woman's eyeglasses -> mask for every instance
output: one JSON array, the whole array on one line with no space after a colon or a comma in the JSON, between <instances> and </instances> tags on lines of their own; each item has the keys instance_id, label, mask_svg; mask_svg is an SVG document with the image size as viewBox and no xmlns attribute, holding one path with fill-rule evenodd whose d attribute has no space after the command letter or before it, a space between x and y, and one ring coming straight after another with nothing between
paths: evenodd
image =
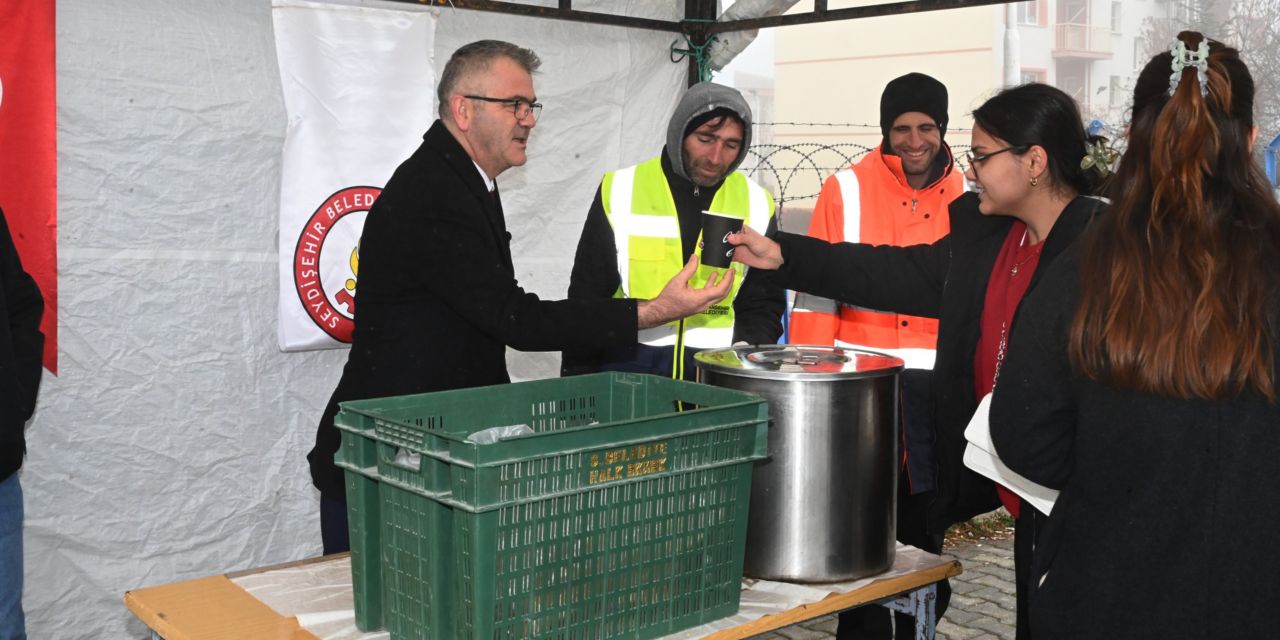
<instances>
[{"instance_id":1,"label":"woman's eyeglasses","mask_svg":"<svg viewBox=\"0 0 1280 640\"><path fill-rule=\"evenodd\" d=\"M976 169L976 165L984 162L993 156L1010 151L1017 153L1023 153L1030 147L1027 145L1014 145L996 150L988 153L977 155L976 156L969 152L964 153L968 165Z\"/></svg>"}]
</instances>

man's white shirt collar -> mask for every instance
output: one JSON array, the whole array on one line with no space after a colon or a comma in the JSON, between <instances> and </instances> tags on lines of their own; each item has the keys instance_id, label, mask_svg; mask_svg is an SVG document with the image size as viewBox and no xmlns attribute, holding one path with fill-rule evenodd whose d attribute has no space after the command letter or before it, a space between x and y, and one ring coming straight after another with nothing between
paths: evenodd
<instances>
[{"instance_id":1,"label":"man's white shirt collar","mask_svg":"<svg viewBox=\"0 0 1280 640\"><path fill-rule=\"evenodd\" d=\"M487 190L492 193L495 189L495 181L489 178L484 170L473 160L473 164L486 184Z\"/></svg>"}]
</instances>

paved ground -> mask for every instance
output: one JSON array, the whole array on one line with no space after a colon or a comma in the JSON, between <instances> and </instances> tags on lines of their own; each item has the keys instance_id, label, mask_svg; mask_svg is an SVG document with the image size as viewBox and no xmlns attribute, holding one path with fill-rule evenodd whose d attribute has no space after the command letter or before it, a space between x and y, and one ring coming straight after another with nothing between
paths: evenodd
<instances>
[{"instance_id":1,"label":"paved ground","mask_svg":"<svg viewBox=\"0 0 1280 640\"><path fill-rule=\"evenodd\" d=\"M948 547L944 553L957 557L963 565L963 574L951 579L953 592L948 610L938 625L937 638L944 640L1012 640L1014 636L1015 607L1013 579L1013 542L1011 537L999 540L964 541ZM803 624L785 628L775 632L759 636L759 640L828 640L834 638L836 621L833 615Z\"/></svg>"}]
</instances>

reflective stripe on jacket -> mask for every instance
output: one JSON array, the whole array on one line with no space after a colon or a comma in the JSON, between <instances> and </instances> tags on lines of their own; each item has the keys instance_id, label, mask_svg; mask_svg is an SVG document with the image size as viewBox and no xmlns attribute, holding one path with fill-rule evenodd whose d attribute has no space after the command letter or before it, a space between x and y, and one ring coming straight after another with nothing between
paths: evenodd
<instances>
[{"instance_id":1,"label":"reflective stripe on jacket","mask_svg":"<svg viewBox=\"0 0 1280 640\"><path fill-rule=\"evenodd\" d=\"M659 157L637 165L606 174L602 183L602 203L614 236L621 284L614 296L647 299L656 298L670 278L683 268L684 263L678 215ZM737 272L732 292L723 300L701 313L689 318L639 332L639 342L652 346L674 346L680 337L685 346L700 348L724 347L731 345L734 317L733 300L742 284L746 269L744 265L734 262L731 267ZM745 223L763 235L774 212L774 201L766 190L739 172L732 172L713 196L711 211L743 219ZM689 285L700 288L717 269L699 265Z\"/></svg>"},{"instance_id":2,"label":"reflective stripe on jacket","mask_svg":"<svg viewBox=\"0 0 1280 640\"><path fill-rule=\"evenodd\" d=\"M948 204L963 192L963 176L950 165L940 179L923 189L913 189L907 182L898 157L884 155L878 147L856 164L838 172L826 180L816 204L808 235L829 241L901 246L932 243L949 232ZM866 348L901 357L908 368L933 369L937 336L937 320L867 309L797 292L790 325L789 342Z\"/></svg>"}]
</instances>

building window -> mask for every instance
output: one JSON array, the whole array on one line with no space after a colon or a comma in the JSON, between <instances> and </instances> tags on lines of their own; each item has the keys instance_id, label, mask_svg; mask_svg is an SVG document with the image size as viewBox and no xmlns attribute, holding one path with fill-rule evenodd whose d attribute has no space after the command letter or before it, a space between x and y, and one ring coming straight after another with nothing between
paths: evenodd
<instances>
[{"instance_id":1,"label":"building window","mask_svg":"<svg viewBox=\"0 0 1280 640\"><path fill-rule=\"evenodd\" d=\"M1111 75L1109 81L1109 107L1116 108L1123 106L1126 97L1123 85L1123 80L1121 76Z\"/></svg>"},{"instance_id":2,"label":"building window","mask_svg":"<svg viewBox=\"0 0 1280 640\"><path fill-rule=\"evenodd\" d=\"M1045 83L1047 79L1047 70L1043 69L1027 68L1023 68L1021 71L1021 83L1025 84L1030 83Z\"/></svg>"},{"instance_id":3,"label":"building window","mask_svg":"<svg viewBox=\"0 0 1280 640\"><path fill-rule=\"evenodd\" d=\"M1064 24L1086 26L1090 25L1090 4L1088 0L1058 0L1057 5L1057 23Z\"/></svg>"},{"instance_id":4,"label":"building window","mask_svg":"<svg viewBox=\"0 0 1280 640\"><path fill-rule=\"evenodd\" d=\"M1082 108L1088 108L1091 104L1090 97L1088 93L1089 82L1087 66L1076 61L1059 61L1056 71L1054 84L1077 101Z\"/></svg>"},{"instance_id":5,"label":"building window","mask_svg":"<svg viewBox=\"0 0 1280 640\"><path fill-rule=\"evenodd\" d=\"M1043 26L1045 15L1045 0L1031 0L1017 3L1017 16L1018 24L1022 25L1037 26Z\"/></svg>"},{"instance_id":6,"label":"building window","mask_svg":"<svg viewBox=\"0 0 1280 640\"><path fill-rule=\"evenodd\" d=\"M1111 4L1111 31L1115 34L1119 34L1123 32L1122 12L1122 3L1114 0Z\"/></svg>"}]
</instances>

